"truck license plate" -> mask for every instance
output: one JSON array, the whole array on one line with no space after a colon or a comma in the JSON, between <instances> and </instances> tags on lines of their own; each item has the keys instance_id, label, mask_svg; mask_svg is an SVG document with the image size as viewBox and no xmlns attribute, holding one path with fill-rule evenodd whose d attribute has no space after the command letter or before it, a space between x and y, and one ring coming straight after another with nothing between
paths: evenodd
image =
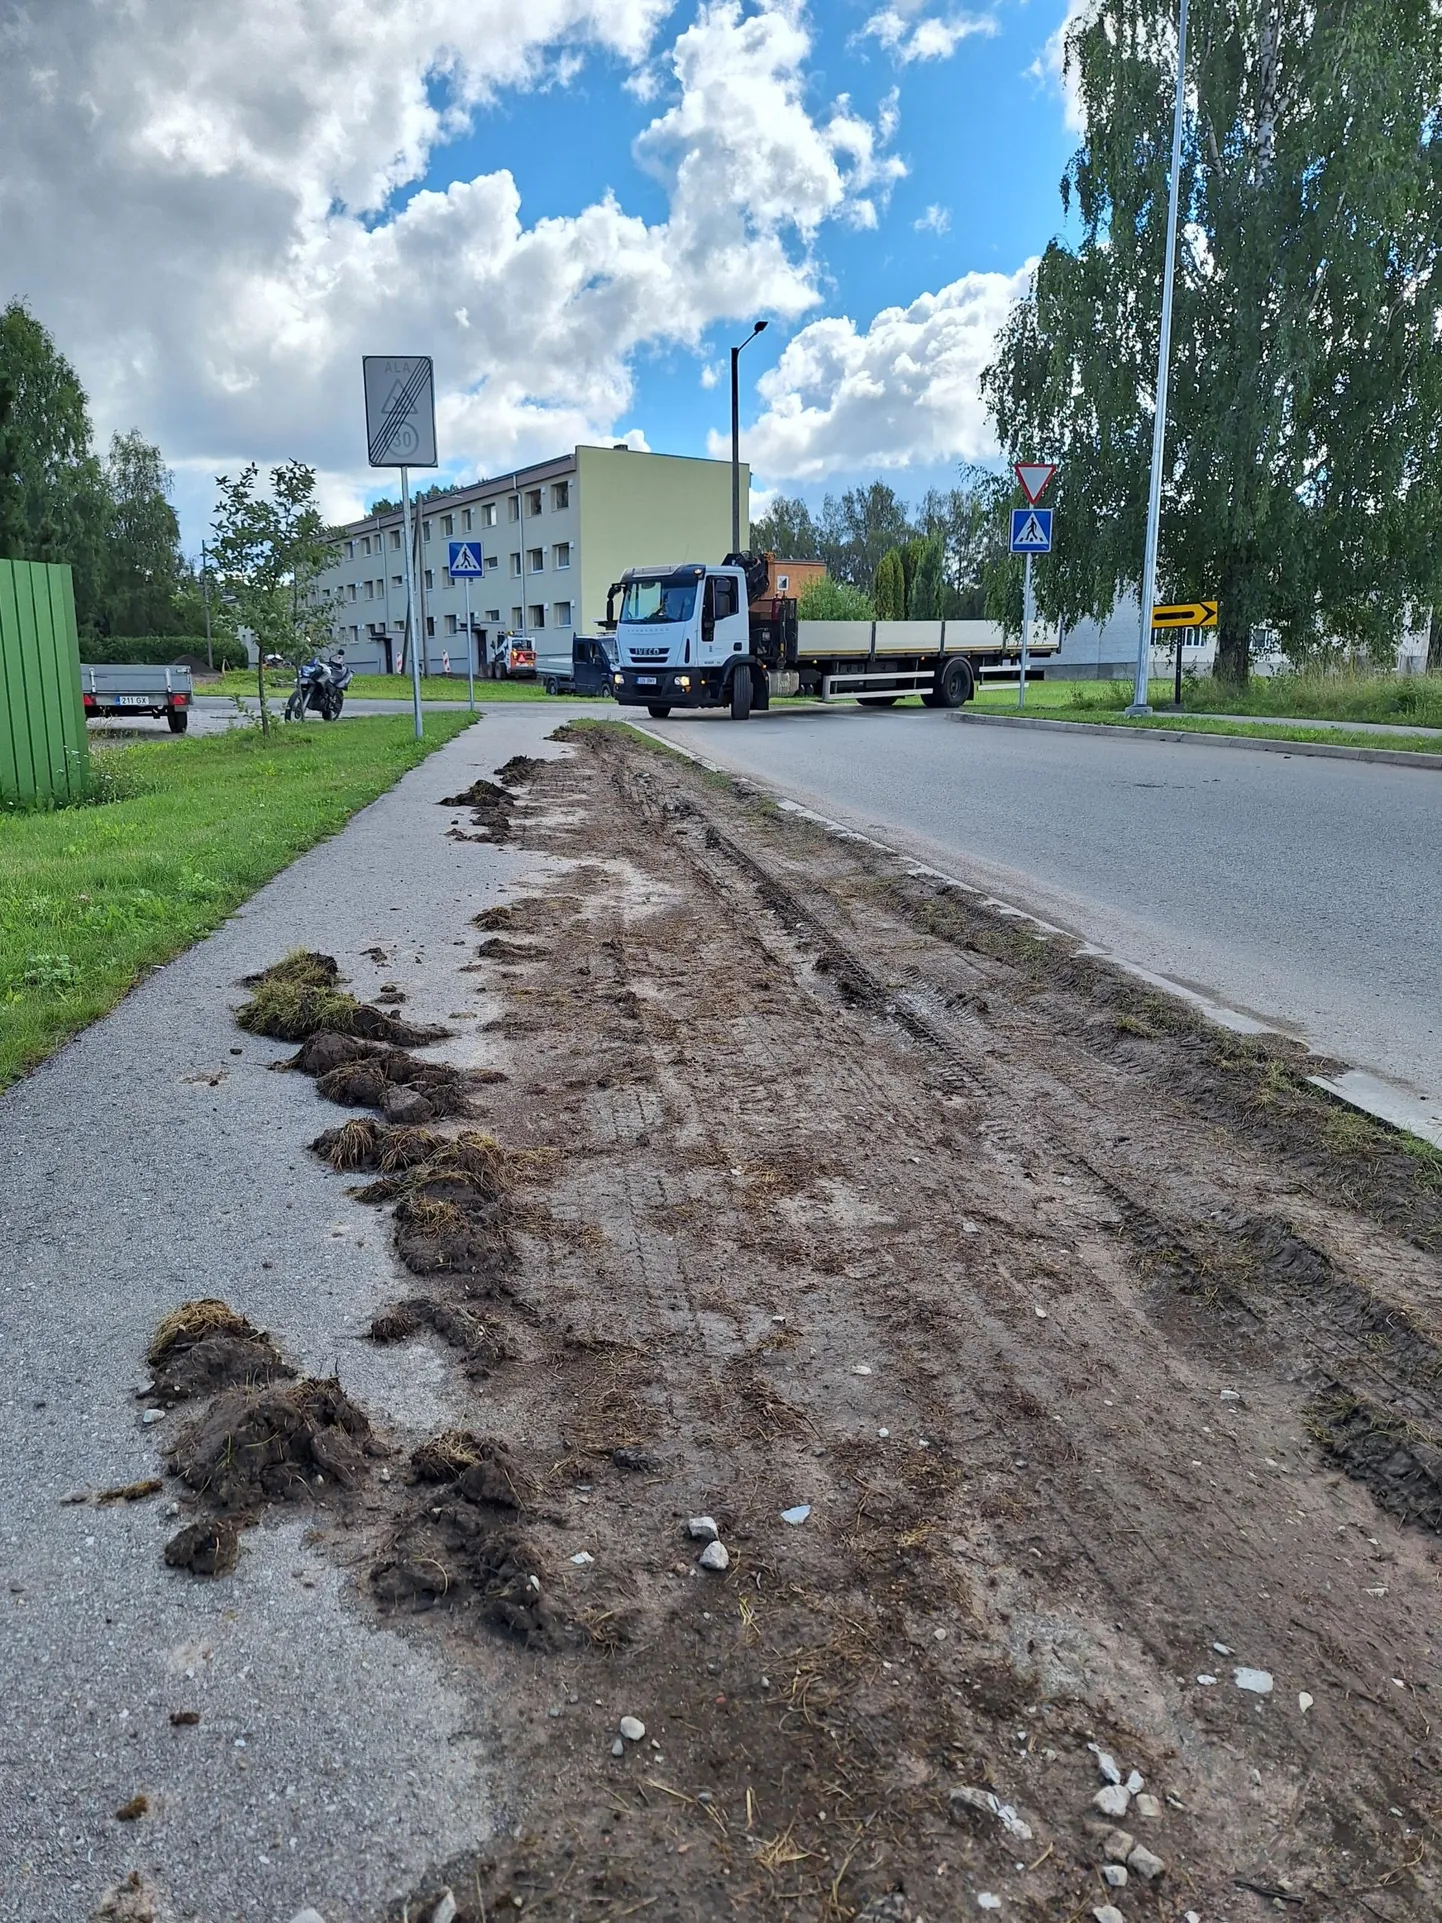
<instances>
[{"instance_id":1,"label":"truck license plate","mask_svg":"<svg viewBox=\"0 0 1442 1923\"><path fill-rule=\"evenodd\" d=\"M657 685L658 677L651 675L638 675L635 683L639 686L653 687Z\"/></svg>"},{"instance_id":2,"label":"truck license plate","mask_svg":"<svg viewBox=\"0 0 1442 1923\"><path fill-rule=\"evenodd\" d=\"M113 698L113 705L118 706L148 707L152 705L150 697L143 695L121 695Z\"/></svg>"}]
</instances>

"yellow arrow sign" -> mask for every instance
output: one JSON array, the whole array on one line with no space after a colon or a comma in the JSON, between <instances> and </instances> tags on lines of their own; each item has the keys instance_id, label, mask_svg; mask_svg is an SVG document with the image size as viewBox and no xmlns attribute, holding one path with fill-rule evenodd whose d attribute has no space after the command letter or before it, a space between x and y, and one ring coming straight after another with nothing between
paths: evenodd
<instances>
[{"instance_id":1,"label":"yellow arrow sign","mask_svg":"<svg viewBox=\"0 0 1442 1923\"><path fill-rule=\"evenodd\" d=\"M1218 601L1153 606L1152 629L1212 628L1218 625Z\"/></svg>"}]
</instances>

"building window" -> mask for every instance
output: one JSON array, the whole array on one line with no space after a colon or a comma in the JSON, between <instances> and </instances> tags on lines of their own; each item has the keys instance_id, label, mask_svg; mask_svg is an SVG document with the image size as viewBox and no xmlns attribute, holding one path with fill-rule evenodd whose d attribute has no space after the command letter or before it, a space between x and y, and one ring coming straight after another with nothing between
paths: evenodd
<instances>
[{"instance_id":1,"label":"building window","mask_svg":"<svg viewBox=\"0 0 1442 1923\"><path fill-rule=\"evenodd\" d=\"M486 528L496 527L497 521L497 506L495 502L484 503L481 509L481 525Z\"/></svg>"},{"instance_id":2,"label":"building window","mask_svg":"<svg viewBox=\"0 0 1442 1923\"><path fill-rule=\"evenodd\" d=\"M553 510L562 511L568 509L570 504L570 481L562 481L553 484L551 489Z\"/></svg>"},{"instance_id":3,"label":"building window","mask_svg":"<svg viewBox=\"0 0 1442 1923\"><path fill-rule=\"evenodd\" d=\"M572 603L568 601L558 601L554 606L555 626L562 628L569 628L572 624Z\"/></svg>"},{"instance_id":4,"label":"building window","mask_svg":"<svg viewBox=\"0 0 1442 1923\"><path fill-rule=\"evenodd\" d=\"M485 610L485 620L490 623L500 623L501 616L499 608Z\"/></svg>"},{"instance_id":5,"label":"building window","mask_svg":"<svg viewBox=\"0 0 1442 1923\"><path fill-rule=\"evenodd\" d=\"M448 537L452 536L455 532L454 523L454 516L451 514L446 514L442 519L441 525L443 534Z\"/></svg>"},{"instance_id":6,"label":"building window","mask_svg":"<svg viewBox=\"0 0 1442 1923\"><path fill-rule=\"evenodd\" d=\"M362 554L368 556L371 551L371 541L369 536L362 537L361 548Z\"/></svg>"},{"instance_id":7,"label":"building window","mask_svg":"<svg viewBox=\"0 0 1442 1923\"><path fill-rule=\"evenodd\" d=\"M429 568L424 570L424 585L427 592L433 591L434 585L433 570Z\"/></svg>"},{"instance_id":8,"label":"building window","mask_svg":"<svg viewBox=\"0 0 1442 1923\"><path fill-rule=\"evenodd\" d=\"M545 609L544 604L531 604L529 611L529 626L535 629L543 629L545 625Z\"/></svg>"},{"instance_id":9,"label":"building window","mask_svg":"<svg viewBox=\"0 0 1442 1923\"><path fill-rule=\"evenodd\" d=\"M392 584L398 590L404 587L403 576L399 575L392 576Z\"/></svg>"},{"instance_id":10,"label":"building window","mask_svg":"<svg viewBox=\"0 0 1442 1923\"><path fill-rule=\"evenodd\" d=\"M462 511L462 528L465 533L471 531L473 524L473 510L468 507Z\"/></svg>"},{"instance_id":11,"label":"building window","mask_svg":"<svg viewBox=\"0 0 1442 1923\"><path fill-rule=\"evenodd\" d=\"M484 572L493 572L498 571L499 565L499 555L492 554L484 556Z\"/></svg>"},{"instance_id":12,"label":"building window","mask_svg":"<svg viewBox=\"0 0 1442 1923\"><path fill-rule=\"evenodd\" d=\"M398 527L391 530L390 541L393 549L400 549L402 544L400 529Z\"/></svg>"},{"instance_id":13,"label":"building window","mask_svg":"<svg viewBox=\"0 0 1442 1923\"><path fill-rule=\"evenodd\" d=\"M538 516L542 513L543 489L538 488L526 491L526 515L531 516Z\"/></svg>"},{"instance_id":14,"label":"building window","mask_svg":"<svg viewBox=\"0 0 1442 1923\"><path fill-rule=\"evenodd\" d=\"M347 597L349 601L353 603L357 598L357 590L355 582L350 582L347 588Z\"/></svg>"},{"instance_id":15,"label":"building window","mask_svg":"<svg viewBox=\"0 0 1442 1923\"><path fill-rule=\"evenodd\" d=\"M457 632L457 617L453 614L448 614L445 618L446 626L445 630L448 635L455 635Z\"/></svg>"},{"instance_id":16,"label":"building window","mask_svg":"<svg viewBox=\"0 0 1442 1923\"><path fill-rule=\"evenodd\" d=\"M350 636L352 644L357 644L359 640L359 627L353 624L350 629Z\"/></svg>"},{"instance_id":17,"label":"building window","mask_svg":"<svg viewBox=\"0 0 1442 1923\"><path fill-rule=\"evenodd\" d=\"M519 552L513 552L510 556L510 573L513 578L519 578L521 574L521 556Z\"/></svg>"},{"instance_id":18,"label":"building window","mask_svg":"<svg viewBox=\"0 0 1442 1923\"><path fill-rule=\"evenodd\" d=\"M519 630L524 625L523 618L523 609L519 606L513 606L511 610L511 621L513 628Z\"/></svg>"},{"instance_id":19,"label":"building window","mask_svg":"<svg viewBox=\"0 0 1442 1923\"><path fill-rule=\"evenodd\" d=\"M508 520L513 523L520 519L520 496L511 494L508 498Z\"/></svg>"},{"instance_id":20,"label":"building window","mask_svg":"<svg viewBox=\"0 0 1442 1923\"><path fill-rule=\"evenodd\" d=\"M368 600L374 599L374 582L370 580L364 581L364 598Z\"/></svg>"},{"instance_id":21,"label":"building window","mask_svg":"<svg viewBox=\"0 0 1442 1923\"><path fill-rule=\"evenodd\" d=\"M544 571L544 550L540 548L533 548L527 551L527 570L533 574Z\"/></svg>"},{"instance_id":22,"label":"building window","mask_svg":"<svg viewBox=\"0 0 1442 1923\"><path fill-rule=\"evenodd\" d=\"M556 569L568 569L571 564L571 545L568 541L554 544L553 549L553 564Z\"/></svg>"},{"instance_id":23,"label":"building window","mask_svg":"<svg viewBox=\"0 0 1442 1923\"><path fill-rule=\"evenodd\" d=\"M355 559L356 544L354 539L348 539L345 543L345 555L347 559Z\"/></svg>"}]
</instances>

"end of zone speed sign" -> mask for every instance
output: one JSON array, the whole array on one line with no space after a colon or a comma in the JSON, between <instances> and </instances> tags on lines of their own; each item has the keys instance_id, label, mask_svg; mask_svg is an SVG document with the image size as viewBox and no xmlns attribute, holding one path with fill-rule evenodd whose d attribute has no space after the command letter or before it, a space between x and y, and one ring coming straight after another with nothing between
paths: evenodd
<instances>
[{"instance_id":1,"label":"end of zone speed sign","mask_svg":"<svg viewBox=\"0 0 1442 1923\"><path fill-rule=\"evenodd\" d=\"M364 356L363 369L369 465L376 467L438 466L435 429L433 363L429 356Z\"/></svg>"}]
</instances>

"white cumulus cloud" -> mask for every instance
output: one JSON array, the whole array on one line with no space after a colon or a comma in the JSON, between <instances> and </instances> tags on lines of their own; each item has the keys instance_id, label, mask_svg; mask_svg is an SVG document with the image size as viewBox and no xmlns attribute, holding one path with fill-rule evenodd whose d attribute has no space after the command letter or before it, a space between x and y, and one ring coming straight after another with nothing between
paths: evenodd
<instances>
[{"instance_id":1,"label":"white cumulus cloud","mask_svg":"<svg viewBox=\"0 0 1442 1923\"><path fill-rule=\"evenodd\" d=\"M863 332L847 317L819 319L802 328L788 344L778 363L756 382L764 412L744 433L744 451L754 471L771 481L816 479L833 472L932 464L956 458L984 458L996 448L979 389L979 375L992 356L997 332L1012 306L1029 288L1036 264L1033 259L1013 274L972 273L903 307L885 308ZM712 452L722 454L721 436L712 436Z\"/></svg>"},{"instance_id":2,"label":"white cumulus cloud","mask_svg":"<svg viewBox=\"0 0 1442 1923\"><path fill-rule=\"evenodd\" d=\"M930 231L940 235L950 230L950 211L939 204L934 203L927 206L922 215L913 222L914 230L920 232Z\"/></svg>"},{"instance_id":3,"label":"white cumulus cloud","mask_svg":"<svg viewBox=\"0 0 1442 1923\"><path fill-rule=\"evenodd\" d=\"M886 150L896 121L893 101L869 118L844 97L818 109L806 97L811 36L800 0L766 0L748 14L736 0L711 0L659 55L653 45L666 0L474 0L462 11L450 0L238 0L200 9L189 0L48 0L0 15L0 297L24 296L83 373L102 431L139 421L183 474L298 455L323 469L327 501L353 501L366 483L359 388L361 353L427 351L436 359L441 448L448 461L493 470L627 427L633 354L652 343L697 346L710 324L764 313L795 320L819 300L815 236L827 220L871 225L904 164ZM657 114L636 144L637 160L665 187L667 215L648 223L609 194L574 213L527 222L513 174L503 169L417 192L433 158L504 90L565 84L582 55L598 48L645 77Z\"/></svg>"},{"instance_id":4,"label":"white cumulus cloud","mask_svg":"<svg viewBox=\"0 0 1442 1923\"><path fill-rule=\"evenodd\" d=\"M925 11L924 0L893 0L868 18L860 30L858 38L873 38L901 64L949 58L963 41L973 36L994 36L999 29L993 16L959 13L935 14Z\"/></svg>"}]
</instances>

